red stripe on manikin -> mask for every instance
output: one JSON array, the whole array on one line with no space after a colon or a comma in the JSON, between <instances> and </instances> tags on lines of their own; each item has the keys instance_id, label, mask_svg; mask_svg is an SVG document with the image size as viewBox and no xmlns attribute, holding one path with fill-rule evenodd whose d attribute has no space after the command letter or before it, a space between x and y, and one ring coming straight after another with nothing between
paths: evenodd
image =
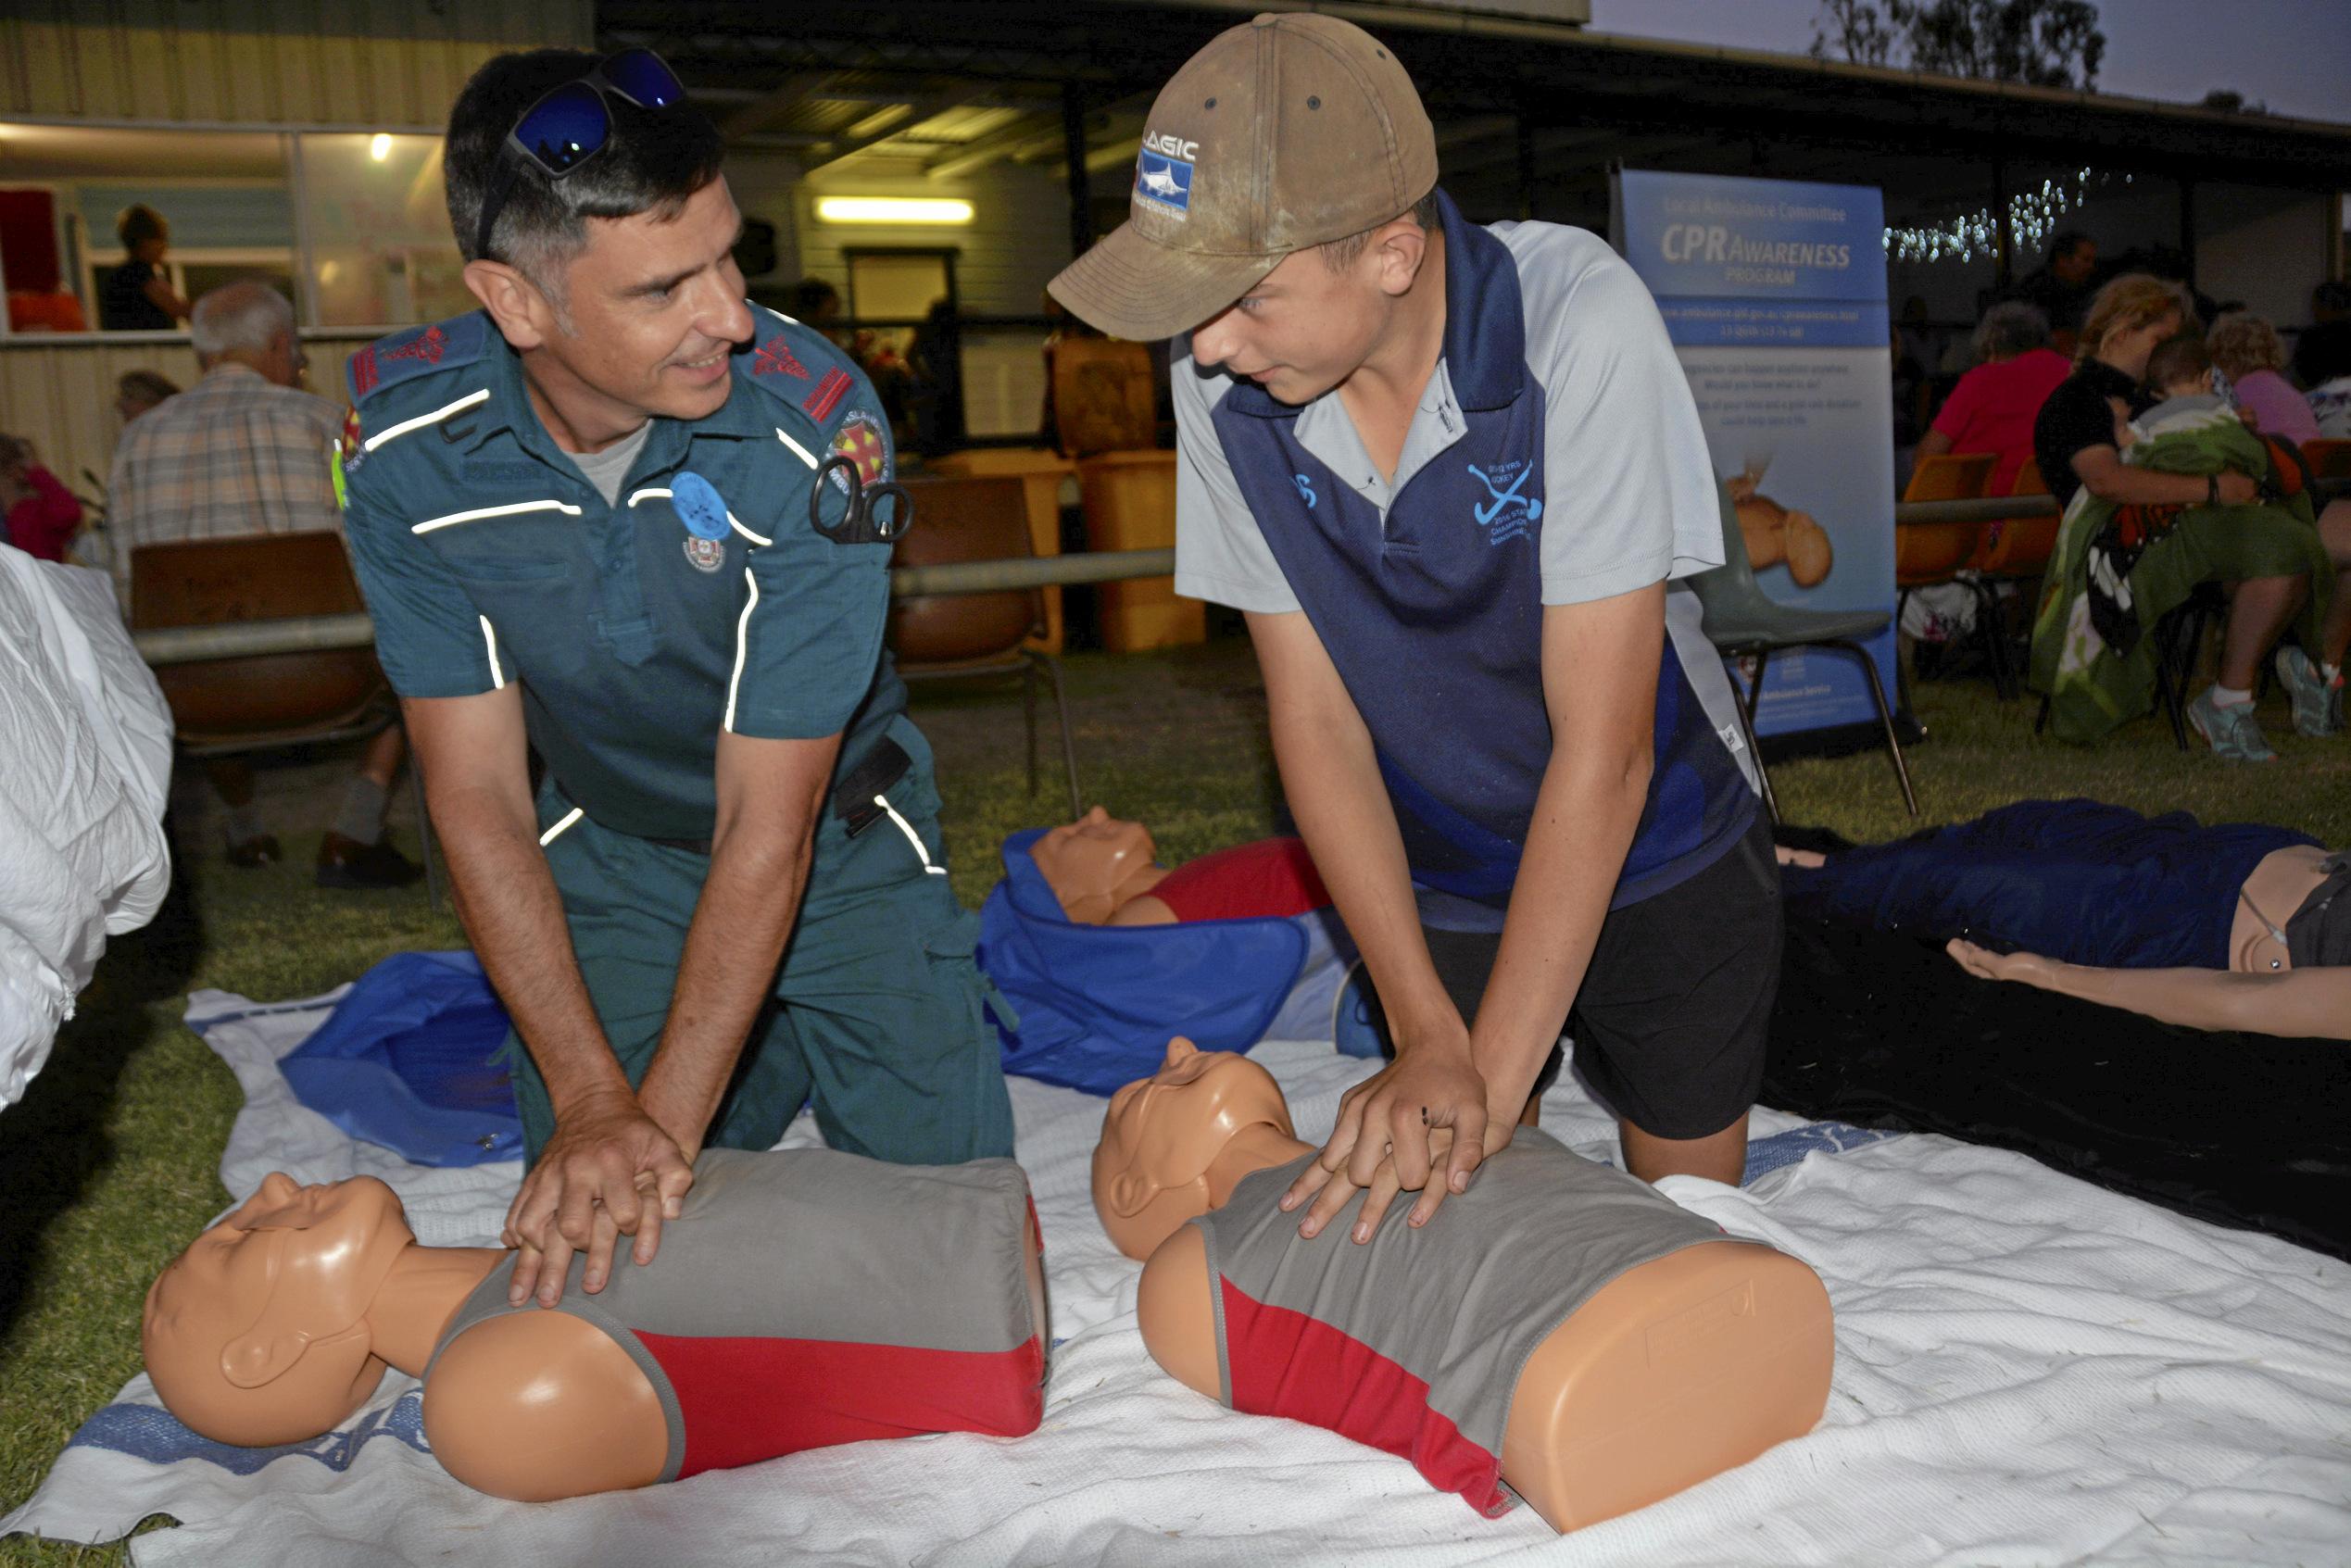
<instances>
[{"instance_id":1,"label":"red stripe on manikin","mask_svg":"<svg viewBox=\"0 0 2351 1568\"><path fill-rule=\"evenodd\" d=\"M1499 1459L1461 1435L1452 1421L1427 1405L1427 1383L1344 1332L1297 1311L1258 1302L1226 1279L1221 1282L1233 1409L1284 1417L1319 1426L1407 1460L1438 1489L1458 1494L1489 1518L1508 1511L1512 1501L1499 1487Z\"/></svg>"},{"instance_id":2,"label":"red stripe on manikin","mask_svg":"<svg viewBox=\"0 0 2351 1568\"><path fill-rule=\"evenodd\" d=\"M1036 1337L1003 1352L968 1352L788 1338L671 1336L639 1331L637 1336L669 1377L682 1413L685 1443L680 1476L743 1465L805 1449L863 1440L958 1431L1011 1436L1031 1432L1041 1423L1043 1349Z\"/></svg>"}]
</instances>

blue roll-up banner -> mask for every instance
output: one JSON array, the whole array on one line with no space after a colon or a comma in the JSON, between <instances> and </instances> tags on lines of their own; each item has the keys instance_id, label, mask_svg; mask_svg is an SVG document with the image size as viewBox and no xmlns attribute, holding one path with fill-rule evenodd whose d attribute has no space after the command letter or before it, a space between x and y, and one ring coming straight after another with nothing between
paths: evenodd
<instances>
[{"instance_id":1,"label":"blue roll-up banner","mask_svg":"<svg viewBox=\"0 0 2351 1568\"><path fill-rule=\"evenodd\" d=\"M1717 477L1729 483L1761 585L1779 602L1828 609L1892 609L1894 551L1890 335L1881 195L1876 188L1629 170L1616 174L1611 238L1654 295L1693 393ZM1773 656L1766 670L1755 728L1766 736L1877 721L1865 673L1848 653L1809 648ZM1889 696L1895 690L1892 625L1868 645Z\"/></svg>"}]
</instances>

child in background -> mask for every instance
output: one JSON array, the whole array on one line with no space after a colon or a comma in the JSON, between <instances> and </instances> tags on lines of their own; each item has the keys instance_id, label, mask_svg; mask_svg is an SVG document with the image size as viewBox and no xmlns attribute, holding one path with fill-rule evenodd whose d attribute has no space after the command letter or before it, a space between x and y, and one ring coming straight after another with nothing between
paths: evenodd
<instances>
[{"instance_id":1,"label":"child in background","mask_svg":"<svg viewBox=\"0 0 2351 1568\"><path fill-rule=\"evenodd\" d=\"M2149 358L2145 384L2162 398L2134 420L2118 419L2117 445L2126 452L2139 443L2163 434L2207 426L2219 417L2237 419L2235 411L2215 388L2213 361L2202 336L2184 332L2158 345Z\"/></svg>"}]
</instances>

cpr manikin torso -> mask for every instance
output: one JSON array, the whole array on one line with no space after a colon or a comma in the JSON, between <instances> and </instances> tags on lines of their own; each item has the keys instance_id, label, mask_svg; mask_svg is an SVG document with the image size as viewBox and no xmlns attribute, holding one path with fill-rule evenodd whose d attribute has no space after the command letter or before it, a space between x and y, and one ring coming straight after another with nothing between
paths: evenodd
<instances>
[{"instance_id":1,"label":"cpr manikin torso","mask_svg":"<svg viewBox=\"0 0 2351 1568\"><path fill-rule=\"evenodd\" d=\"M1261 1067L1231 1053L1199 1053L1178 1039L1159 1073L1114 1096L1093 1165L1095 1205L1115 1244L1148 1261L1138 1298L1143 1336L1154 1360L1178 1380L1237 1409L1307 1420L1410 1458L1431 1481L1492 1513L1509 1506L1496 1478L1557 1529L1569 1530L1646 1505L1810 1430L1825 1405L1833 1351L1828 1296L1808 1267L1763 1245L1732 1240L1631 1177L1577 1158L1540 1133L1523 1133L1420 1232L1393 1216L1365 1246L1352 1244L1344 1215L1310 1242L1274 1204L1313 1148L1294 1138L1278 1088Z\"/></svg>"},{"instance_id":2,"label":"cpr manikin torso","mask_svg":"<svg viewBox=\"0 0 2351 1568\"><path fill-rule=\"evenodd\" d=\"M423 1424L434 1452L455 1477L490 1494L533 1501L630 1487L836 1443L949 1430L1023 1435L1040 1420L1046 1321L1038 1243L1024 1176L1005 1159L949 1167L897 1167L826 1149L704 1152L680 1217L665 1228L656 1261L639 1270L622 1247L603 1291L585 1294L577 1258L557 1310L505 1304L512 1255L500 1249L424 1248L415 1243L391 1189L368 1177L302 1189L279 1174L168 1268L149 1294L143 1339L151 1375L168 1409L205 1436L249 1446L301 1441L333 1428L372 1393L386 1364L424 1377Z\"/></svg>"}]
</instances>

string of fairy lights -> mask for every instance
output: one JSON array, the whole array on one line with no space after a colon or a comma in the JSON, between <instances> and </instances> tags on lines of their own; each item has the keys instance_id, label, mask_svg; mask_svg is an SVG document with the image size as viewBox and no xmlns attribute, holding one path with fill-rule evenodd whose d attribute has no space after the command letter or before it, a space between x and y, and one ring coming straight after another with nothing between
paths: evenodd
<instances>
[{"instance_id":1,"label":"string of fairy lights","mask_svg":"<svg viewBox=\"0 0 2351 1568\"><path fill-rule=\"evenodd\" d=\"M2008 199L2008 222L2017 254L2026 257L2039 252L2056 231L2063 216L2084 206L2092 190L2114 183L2131 183L2131 174L2115 174L2084 167L2067 174L2043 180L2038 189L2017 193ZM1993 209L1988 207L1926 225L1887 226L1883 242L1889 260L1905 262L1969 261L1996 253L1997 236Z\"/></svg>"}]
</instances>

